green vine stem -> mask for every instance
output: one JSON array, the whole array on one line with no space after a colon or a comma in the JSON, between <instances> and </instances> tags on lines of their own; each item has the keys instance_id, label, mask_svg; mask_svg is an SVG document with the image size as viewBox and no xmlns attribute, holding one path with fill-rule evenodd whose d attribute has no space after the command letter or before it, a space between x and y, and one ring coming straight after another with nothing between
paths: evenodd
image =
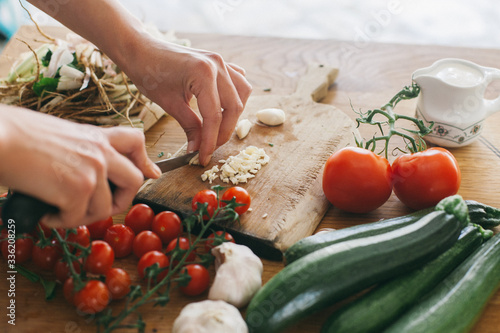
<instances>
[{"instance_id":1,"label":"green vine stem","mask_svg":"<svg viewBox=\"0 0 500 333\"><path fill-rule=\"evenodd\" d=\"M369 110L366 112L358 112L353 109L359 116L356 120L358 128L362 124L374 125L378 127L381 133L379 136L374 136L364 143L363 140L359 141L356 138L356 143L358 147L363 147L375 152L378 141L384 141L384 147L378 154L385 153L385 157L388 158L388 150L390 139L394 136L402 137L406 144L406 149L412 153L424 150L426 149L426 144L423 137L431 132L434 124L432 121L427 127L422 120L412 117L398 114L393 111L396 105L401 101L416 98L420 92L420 87L414 83L410 86L406 86L399 92L385 105L378 109ZM409 129L396 127L396 122L400 119L406 120L415 124L418 130ZM378 115L386 118L380 121L373 118ZM398 147L397 149L405 153L408 152ZM389 127L386 134L383 127Z\"/></svg>"}]
</instances>

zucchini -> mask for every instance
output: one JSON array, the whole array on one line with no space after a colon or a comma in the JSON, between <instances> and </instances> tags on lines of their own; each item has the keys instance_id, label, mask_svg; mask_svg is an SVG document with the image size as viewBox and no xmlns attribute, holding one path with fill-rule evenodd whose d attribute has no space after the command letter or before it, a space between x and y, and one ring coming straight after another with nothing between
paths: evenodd
<instances>
[{"instance_id":1,"label":"zucchini","mask_svg":"<svg viewBox=\"0 0 500 333\"><path fill-rule=\"evenodd\" d=\"M350 333L363 332L380 332L387 327L423 296L433 288L482 244L483 240L492 237L492 231L485 232L480 226L469 225L462 232L459 239L452 248L442 254L438 258L415 270L381 284L362 296L334 313L328 319L323 326L321 332L326 333L334 332L339 333L346 332Z\"/></svg>"},{"instance_id":2,"label":"zucchini","mask_svg":"<svg viewBox=\"0 0 500 333\"><path fill-rule=\"evenodd\" d=\"M335 244L316 251L305 256L287 266L265 284L253 298L247 309L246 319L250 332L279 332L302 318L356 293L372 285L413 269L436 257L454 244L467 221L444 211L435 211L426 215L416 222L403 228L382 234ZM462 206L467 217L466 206L463 200L452 199L449 203Z\"/></svg>"},{"instance_id":3,"label":"zucchini","mask_svg":"<svg viewBox=\"0 0 500 333\"><path fill-rule=\"evenodd\" d=\"M385 331L386 333L399 332L409 333L420 332L430 333L439 332L466 332L470 330L480 315L488 300L500 286L500 232L483 244L474 254L469 257L424 298L401 317Z\"/></svg>"},{"instance_id":4,"label":"zucchini","mask_svg":"<svg viewBox=\"0 0 500 333\"><path fill-rule=\"evenodd\" d=\"M413 223L434 210L434 208L427 208L403 216L355 226L333 231L310 236L300 240L294 244L283 253L286 265L310 253L327 246L347 240L354 239L376 235L397 229ZM466 200L470 218L472 222L486 228L492 228L500 225L500 209L495 208L472 200Z\"/></svg>"}]
</instances>

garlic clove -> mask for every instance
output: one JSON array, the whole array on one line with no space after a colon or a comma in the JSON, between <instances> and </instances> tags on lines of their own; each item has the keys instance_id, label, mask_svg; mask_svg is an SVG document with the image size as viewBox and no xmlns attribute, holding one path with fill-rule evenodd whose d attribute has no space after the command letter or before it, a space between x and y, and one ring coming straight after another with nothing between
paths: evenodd
<instances>
[{"instance_id":1,"label":"garlic clove","mask_svg":"<svg viewBox=\"0 0 500 333\"><path fill-rule=\"evenodd\" d=\"M252 126L252 123L247 119L243 119L239 121L238 122L235 129L237 135L240 140L244 139L248 134Z\"/></svg>"},{"instance_id":2,"label":"garlic clove","mask_svg":"<svg viewBox=\"0 0 500 333\"><path fill-rule=\"evenodd\" d=\"M256 113L257 119L264 124L268 125L269 126L276 126L280 125L284 123L286 117L285 113L282 109L274 108L267 108L261 110Z\"/></svg>"}]
</instances>

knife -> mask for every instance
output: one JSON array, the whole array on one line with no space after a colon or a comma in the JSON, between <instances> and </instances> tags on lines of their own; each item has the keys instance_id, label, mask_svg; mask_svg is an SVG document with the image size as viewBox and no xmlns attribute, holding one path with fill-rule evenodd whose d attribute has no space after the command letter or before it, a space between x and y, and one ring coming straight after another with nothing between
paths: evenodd
<instances>
[{"instance_id":1,"label":"knife","mask_svg":"<svg viewBox=\"0 0 500 333\"><path fill-rule=\"evenodd\" d=\"M43 216L50 213L58 213L58 208L31 196L19 192L15 192L10 194L2 207L2 219L5 224L12 224L8 221L14 221L16 234L29 233L33 231ZM155 162L163 173L167 172L188 164L199 152L193 152L181 156L162 160ZM112 192L116 189L116 185L109 181L109 185Z\"/></svg>"}]
</instances>

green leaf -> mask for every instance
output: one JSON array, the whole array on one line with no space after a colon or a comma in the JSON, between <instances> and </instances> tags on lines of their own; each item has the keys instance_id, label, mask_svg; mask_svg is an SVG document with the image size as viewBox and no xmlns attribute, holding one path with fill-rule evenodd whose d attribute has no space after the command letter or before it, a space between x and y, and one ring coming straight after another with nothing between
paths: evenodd
<instances>
[{"instance_id":1,"label":"green leaf","mask_svg":"<svg viewBox=\"0 0 500 333\"><path fill-rule=\"evenodd\" d=\"M45 55L41 58L42 64L44 67L48 67L53 53L51 53L53 52L49 49Z\"/></svg>"},{"instance_id":2,"label":"green leaf","mask_svg":"<svg viewBox=\"0 0 500 333\"><path fill-rule=\"evenodd\" d=\"M54 92L56 91L59 80L60 79L54 78L45 78L43 77L34 83L32 88L35 94L40 97L46 92Z\"/></svg>"},{"instance_id":3,"label":"green leaf","mask_svg":"<svg viewBox=\"0 0 500 333\"><path fill-rule=\"evenodd\" d=\"M57 284L54 280L46 280L42 278L40 281L45 291L45 298L46 300L50 300L54 298L55 297Z\"/></svg>"}]
</instances>

